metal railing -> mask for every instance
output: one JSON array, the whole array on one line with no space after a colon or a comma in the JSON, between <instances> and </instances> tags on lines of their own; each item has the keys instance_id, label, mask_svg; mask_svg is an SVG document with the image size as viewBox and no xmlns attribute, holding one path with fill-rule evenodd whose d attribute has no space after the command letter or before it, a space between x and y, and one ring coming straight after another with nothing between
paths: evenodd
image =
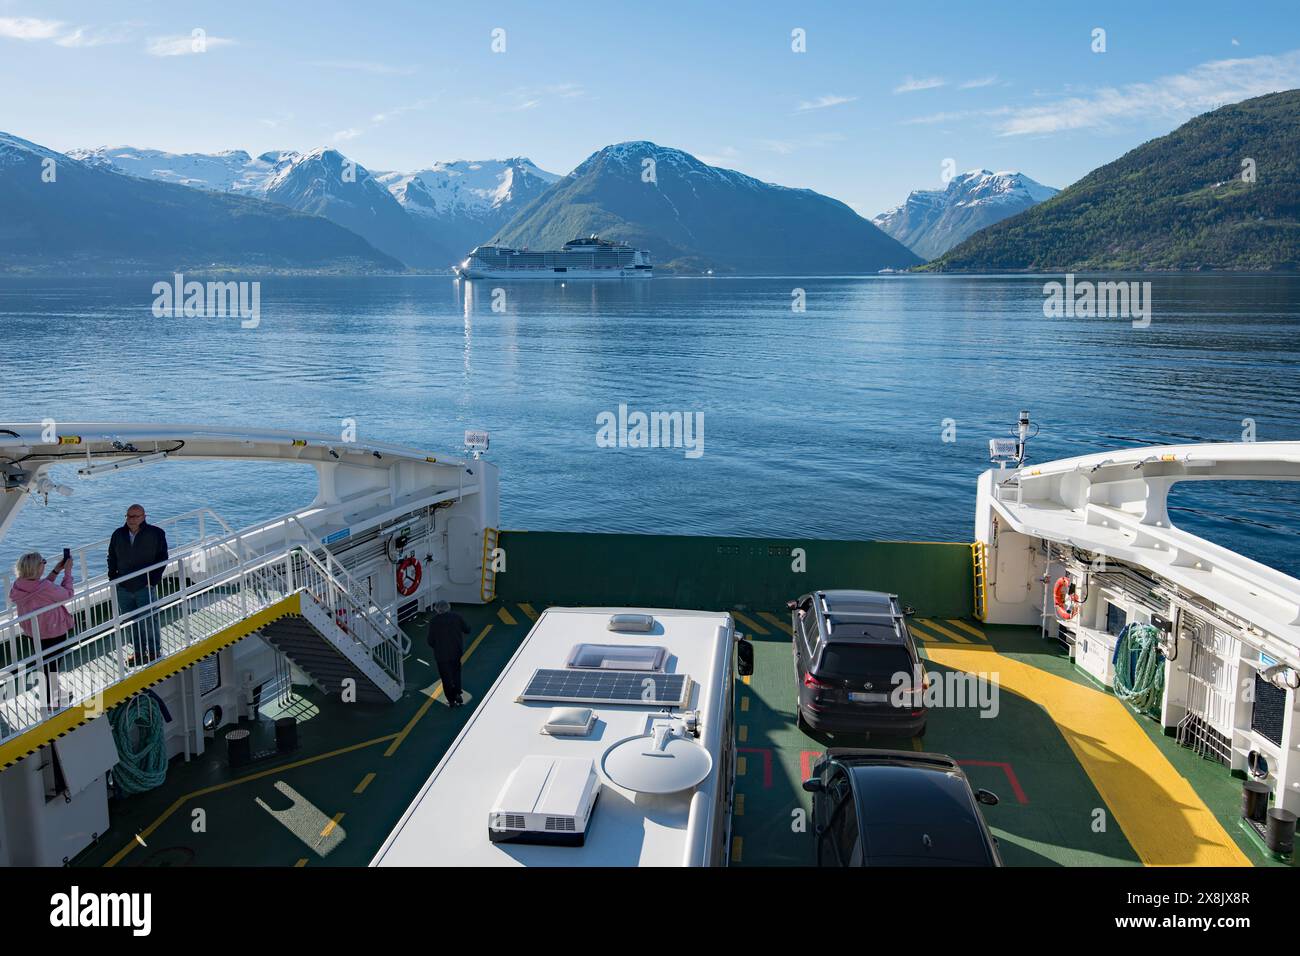
<instances>
[{"instance_id":1,"label":"metal railing","mask_svg":"<svg viewBox=\"0 0 1300 956\"><path fill-rule=\"evenodd\" d=\"M85 587L64 602L0 621L0 741L10 739L67 708L94 702L103 692L141 666L177 654L297 592L326 614L333 627L316 625L323 635L364 671L367 658L379 670L369 677L392 681L400 692L403 682L404 635L387 633L388 612L355 599L345 581L331 571L328 562L347 573L324 548L324 562L289 533L295 527L310 536L297 520L280 522L283 532L280 545L273 553L251 547L250 537L265 545L267 526L225 536L130 574L134 577L147 575L159 580L151 602L143 608L121 611L116 587L106 580ZM57 607L66 608L74 626L49 647L42 647L39 619ZM385 622L378 626L371 615Z\"/></svg>"},{"instance_id":2,"label":"metal railing","mask_svg":"<svg viewBox=\"0 0 1300 956\"><path fill-rule=\"evenodd\" d=\"M179 554L199 548L224 535L234 534L234 529L212 509L206 506L153 523L166 533L171 553ZM70 549L74 560L74 577L83 587L107 580L106 560L111 535L96 541ZM13 579L8 568L0 569L0 611L12 611L8 598Z\"/></svg>"}]
</instances>

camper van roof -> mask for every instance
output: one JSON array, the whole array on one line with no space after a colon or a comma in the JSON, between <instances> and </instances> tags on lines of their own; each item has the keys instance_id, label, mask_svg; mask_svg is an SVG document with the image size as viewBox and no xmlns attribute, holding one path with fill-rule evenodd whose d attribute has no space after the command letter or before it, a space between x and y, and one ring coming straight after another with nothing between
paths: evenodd
<instances>
[{"instance_id":1,"label":"camper van roof","mask_svg":"<svg viewBox=\"0 0 1300 956\"><path fill-rule=\"evenodd\" d=\"M636 608L552 608L543 613L422 788L371 864L379 866L469 865L590 866L668 866L705 864L718 833L713 827L720 775L727 767L720 753L730 729L733 625L727 613ZM491 843L488 836L489 812L511 773L529 756L576 757L592 760L602 785L583 847ZM564 670L576 644L666 648L663 674L689 676L686 706L678 708L635 700L620 704L553 700L519 700L539 670ZM713 769L697 787L664 795L631 792L613 784L602 768L602 759L611 745L649 731L653 719L684 715L698 710L699 736L695 743L711 753ZM553 708L567 706L590 707L598 716L588 736L566 736L541 732ZM653 615L655 625L647 631L611 629L611 616L628 612ZM579 670L573 675L579 686L600 675Z\"/></svg>"}]
</instances>

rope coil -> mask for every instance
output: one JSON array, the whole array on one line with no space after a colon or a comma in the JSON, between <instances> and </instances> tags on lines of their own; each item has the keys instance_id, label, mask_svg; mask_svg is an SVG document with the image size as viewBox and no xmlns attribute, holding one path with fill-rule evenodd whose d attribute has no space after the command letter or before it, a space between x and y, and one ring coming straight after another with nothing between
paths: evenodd
<instances>
[{"instance_id":1,"label":"rope coil","mask_svg":"<svg viewBox=\"0 0 1300 956\"><path fill-rule=\"evenodd\" d=\"M1152 711L1161 704L1164 686L1164 656L1160 647L1160 632L1151 625L1134 623L1124 627L1119 636L1113 660L1115 666L1114 689L1115 695L1140 712Z\"/></svg>"},{"instance_id":2,"label":"rope coil","mask_svg":"<svg viewBox=\"0 0 1300 956\"><path fill-rule=\"evenodd\" d=\"M163 716L157 700L150 694L140 694L109 712L109 718L119 759L113 770L114 781L123 795L130 795L145 792L161 785L165 781L168 764Z\"/></svg>"}]
</instances>

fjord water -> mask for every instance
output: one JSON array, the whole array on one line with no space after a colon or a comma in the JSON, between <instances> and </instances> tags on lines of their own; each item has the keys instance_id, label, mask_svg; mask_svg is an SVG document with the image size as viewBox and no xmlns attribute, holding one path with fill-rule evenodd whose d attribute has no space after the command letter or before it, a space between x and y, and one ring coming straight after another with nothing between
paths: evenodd
<instances>
[{"instance_id":1,"label":"fjord water","mask_svg":"<svg viewBox=\"0 0 1300 956\"><path fill-rule=\"evenodd\" d=\"M501 467L502 527L513 529L960 541L972 537L975 478L987 464L987 439L1008 434L1019 408L1028 408L1043 430L1029 447L1032 462L1139 444L1240 440L1251 420L1258 441L1299 439L1300 278L1194 275L1129 277L1152 282L1153 316L1148 329L1121 318L1045 318L1043 277L671 278L627 282L459 283L447 277L263 278L259 327L243 330L238 318L154 318L152 278L0 281L0 321L4 330L2 420L191 422L336 434L353 418L359 438L406 443L436 452L459 452L467 427L491 431L490 459ZM309 495L310 477L294 465L160 464L109 478L77 480L70 465L55 474L76 492L26 509L0 547L4 564L31 547L47 552L109 534L130 500L142 500L154 520L208 503L235 527L296 507ZM1186 484L1174 491L1175 521L1292 574L1300 574L1300 488L1286 483ZM689 458L684 448L600 448L597 417L622 405L630 411L704 413L703 455ZM791 309L802 288L807 311Z\"/></svg>"}]
</instances>

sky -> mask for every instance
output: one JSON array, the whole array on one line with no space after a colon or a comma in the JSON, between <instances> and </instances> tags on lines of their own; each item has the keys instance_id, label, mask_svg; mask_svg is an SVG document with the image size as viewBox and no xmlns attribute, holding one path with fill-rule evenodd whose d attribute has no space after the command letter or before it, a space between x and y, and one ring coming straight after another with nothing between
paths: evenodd
<instances>
[{"instance_id":1,"label":"sky","mask_svg":"<svg viewBox=\"0 0 1300 956\"><path fill-rule=\"evenodd\" d=\"M1267 92L1300 87L1300 22L1295 1L1052 3L700 2L407 2L217 3L0 0L0 129L54 149L127 145L185 152L335 148L373 170L416 170L437 161L527 156L544 169L563 175L605 144L644 139L686 150L709 162L788 186L813 188L870 216L900 203L910 190L942 188L944 169L1015 169L1058 189L1202 111Z\"/></svg>"}]
</instances>

